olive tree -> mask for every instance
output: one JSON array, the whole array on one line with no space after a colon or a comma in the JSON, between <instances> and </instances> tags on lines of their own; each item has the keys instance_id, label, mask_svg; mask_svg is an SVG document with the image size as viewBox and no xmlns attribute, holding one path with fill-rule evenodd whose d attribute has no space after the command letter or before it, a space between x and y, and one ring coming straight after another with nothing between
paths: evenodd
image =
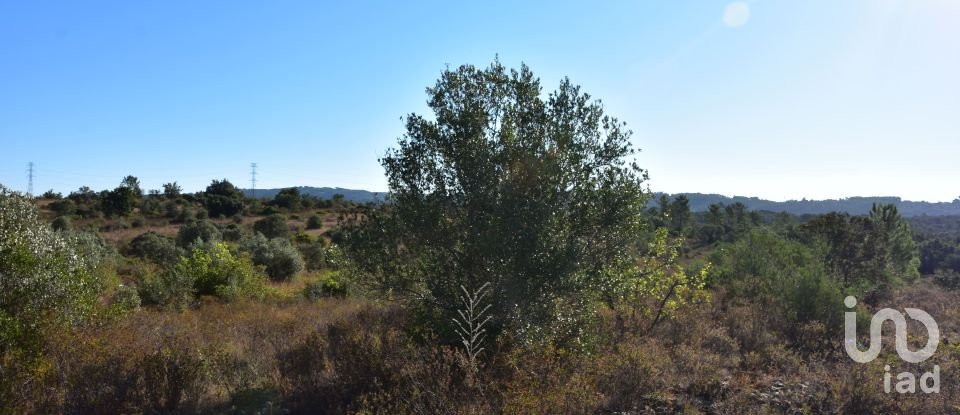
<instances>
[{"instance_id":1,"label":"olive tree","mask_svg":"<svg viewBox=\"0 0 960 415\"><path fill-rule=\"evenodd\" d=\"M496 61L484 70L470 65L443 72L436 84L427 90L432 117L412 114L406 117L406 133L381 160L389 184L389 203L358 216L344 244L365 281L391 292L393 296L414 300L437 322L438 329L449 335L463 289L472 292L489 283L492 330L507 329L523 338L574 338L579 335L577 322L603 297L604 288L620 277L611 264L631 265L638 251L637 236L643 229L643 213L650 196L645 184L647 174L632 160L631 133L623 122L604 114L603 106L565 78L557 90L545 95L540 82L526 65L510 71Z\"/></svg>"},{"instance_id":2,"label":"olive tree","mask_svg":"<svg viewBox=\"0 0 960 415\"><path fill-rule=\"evenodd\" d=\"M86 241L87 234L54 231L40 216L30 197L10 190L0 185L0 360L7 361L11 353L38 353L36 340L44 328L52 325L76 323L88 317L97 304L97 297L102 286L97 273L90 271L102 257L99 249ZM0 369L0 380L8 374ZM3 394L5 390L0 390L0 399Z\"/></svg>"}]
</instances>

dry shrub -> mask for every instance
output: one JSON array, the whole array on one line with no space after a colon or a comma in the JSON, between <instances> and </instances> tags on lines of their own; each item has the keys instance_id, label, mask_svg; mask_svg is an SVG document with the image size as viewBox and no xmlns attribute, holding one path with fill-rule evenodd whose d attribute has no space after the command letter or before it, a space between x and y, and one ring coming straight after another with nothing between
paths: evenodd
<instances>
[{"instance_id":1,"label":"dry shrub","mask_svg":"<svg viewBox=\"0 0 960 415\"><path fill-rule=\"evenodd\" d=\"M60 382L53 390L54 400L44 412L99 413L164 412L193 412L206 408L228 409L234 395L247 395L252 390L277 391L283 378L277 356L304 343L307 337L332 321L349 318L359 309L355 302L336 300L308 304L273 305L257 303L222 304L210 302L199 309L180 313L140 311L118 321L52 336L47 341Z\"/></svg>"},{"instance_id":2,"label":"dry shrub","mask_svg":"<svg viewBox=\"0 0 960 415\"><path fill-rule=\"evenodd\" d=\"M660 353L651 353L659 348L655 342L647 340L619 346L616 353L602 355L598 360L599 388L603 396L601 407L605 412L628 412L646 408L669 408L673 407L665 395L667 388L667 374L672 364L667 355Z\"/></svg>"},{"instance_id":3,"label":"dry shrub","mask_svg":"<svg viewBox=\"0 0 960 415\"><path fill-rule=\"evenodd\" d=\"M595 413L601 404L601 393L596 384L596 371L589 360L546 347L546 349L516 350L509 360L514 369L512 377L504 386L504 395L503 411L512 414L570 413Z\"/></svg>"},{"instance_id":4,"label":"dry shrub","mask_svg":"<svg viewBox=\"0 0 960 415\"><path fill-rule=\"evenodd\" d=\"M303 343L281 354L279 360L283 377L283 391L289 398L290 407L294 412L313 413L318 412L335 414L352 412L401 414L410 413L454 414L490 412L489 399L484 394L484 386L461 353L445 348L434 348L416 344L402 330L408 317L397 309L369 307L365 308L350 319L333 323L324 330L311 334Z\"/></svg>"},{"instance_id":5,"label":"dry shrub","mask_svg":"<svg viewBox=\"0 0 960 415\"><path fill-rule=\"evenodd\" d=\"M29 399L12 402L11 413L317 413L346 414L629 413L794 414L819 413L952 413L960 402L960 346L952 340L945 341L929 361L908 365L898 360L889 331L881 357L870 364L855 363L842 351L841 334L815 321L792 329L800 338L790 343L774 317L764 316L763 310L723 303L692 308L650 331L628 327L623 337L601 335L616 324L609 315L598 317L597 340L589 350L574 352L549 346L515 346L503 339L489 343L476 368L458 351L411 335L412 319L400 308L360 300L323 299L275 304L210 302L182 313L142 309L99 325L47 335L45 360L35 363ZM877 306L899 308L910 306L926 309L937 319L946 338L954 337L959 319L951 306L960 297L920 285L893 293L891 301ZM883 393L883 364L890 364L893 375L906 370L918 375L940 365L941 393L904 395ZM926 340L911 327L913 349ZM4 371L17 362L2 361Z\"/></svg>"},{"instance_id":6,"label":"dry shrub","mask_svg":"<svg viewBox=\"0 0 960 415\"><path fill-rule=\"evenodd\" d=\"M766 310L751 306L732 307L726 311L724 324L729 330L731 336L736 339L744 353L761 351L769 346L778 342L777 334L772 330L776 323L775 318Z\"/></svg>"}]
</instances>

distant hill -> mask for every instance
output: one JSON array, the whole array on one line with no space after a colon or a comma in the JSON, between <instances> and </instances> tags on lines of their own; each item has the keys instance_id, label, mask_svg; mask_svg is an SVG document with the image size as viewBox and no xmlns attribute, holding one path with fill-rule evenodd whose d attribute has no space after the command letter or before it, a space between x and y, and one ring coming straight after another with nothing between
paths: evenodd
<instances>
[{"instance_id":1,"label":"distant hill","mask_svg":"<svg viewBox=\"0 0 960 415\"><path fill-rule=\"evenodd\" d=\"M752 197L737 196L731 197L717 194L681 193L690 200L691 210L695 212L706 211L711 204L718 203L728 205L739 202L756 211L785 212L797 215L814 214L822 214L832 212L844 212L856 215L868 214L874 203L895 204L904 217L960 215L960 199L949 202L920 202L903 200L899 197L854 197L842 199L818 200L794 200L779 202ZM297 186L303 194L330 200L335 194L342 194L346 200L361 203L385 201L386 193L354 189L302 186ZM256 189L256 197L271 199L282 189ZM651 206L655 206L662 193L656 193L651 201ZM247 196L252 196L251 189L240 189ZM668 194L672 198L680 194Z\"/></svg>"},{"instance_id":2,"label":"distant hill","mask_svg":"<svg viewBox=\"0 0 960 415\"><path fill-rule=\"evenodd\" d=\"M383 201L385 197L386 193L382 192L372 192L363 190L323 187L297 186L300 190L301 194L308 195L324 199L331 199L336 194L342 194L345 200L361 203ZM258 198L263 198L272 199L282 188L274 189L256 189L255 196ZM249 189L240 189L248 197L253 196L253 192Z\"/></svg>"},{"instance_id":3,"label":"distant hill","mask_svg":"<svg viewBox=\"0 0 960 415\"><path fill-rule=\"evenodd\" d=\"M812 214L823 214L833 212L844 212L854 215L868 214L874 203L893 204L897 206L901 214L906 217L960 215L960 199L949 202L928 202L906 201L898 197L854 197L842 199L820 200L793 200L782 202L771 201L753 197L735 196L731 197L715 194L683 193L690 201L690 208L694 211L706 211L711 204L720 203L727 205L740 202L752 210L778 212L786 212L797 215ZM661 193L657 193L650 205L656 205Z\"/></svg>"}]
</instances>

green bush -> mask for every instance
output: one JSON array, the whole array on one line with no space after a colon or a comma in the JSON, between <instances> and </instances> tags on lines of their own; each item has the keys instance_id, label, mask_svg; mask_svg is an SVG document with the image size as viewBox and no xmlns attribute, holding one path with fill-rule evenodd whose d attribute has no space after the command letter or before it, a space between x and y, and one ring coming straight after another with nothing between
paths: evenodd
<instances>
[{"instance_id":1,"label":"green bush","mask_svg":"<svg viewBox=\"0 0 960 415\"><path fill-rule=\"evenodd\" d=\"M177 273L168 270L159 274L147 274L142 276L142 281L138 288L138 293L144 304L161 305L181 310L187 308L193 301L195 297L195 277L186 273Z\"/></svg>"},{"instance_id":2,"label":"green bush","mask_svg":"<svg viewBox=\"0 0 960 415\"><path fill-rule=\"evenodd\" d=\"M55 218L51 225L55 231L68 231L72 229L72 225L71 220L69 216L59 216Z\"/></svg>"},{"instance_id":3,"label":"green bush","mask_svg":"<svg viewBox=\"0 0 960 415\"><path fill-rule=\"evenodd\" d=\"M295 187L291 188L281 189L275 196L271 203L272 205L289 210L295 210L300 208L301 202L301 195L299 189Z\"/></svg>"},{"instance_id":4,"label":"green bush","mask_svg":"<svg viewBox=\"0 0 960 415\"><path fill-rule=\"evenodd\" d=\"M138 196L135 189L122 185L111 191L104 191L101 195L101 208L107 216L125 216L131 214L138 201Z\"/></svg>"},{"instance_id":5,"label":"green bush","mask_svg":"<svg viewBox=\"0 0 960 415\"><path fill-rule=\"evenodd\" d=\"M157 277L148 279L141 287L140 294L142 298L150 303L170 306L174 308L183 309L191 304L195 296L204 295L213 295L229 301L244 298L262 298L265 292L266 280L249 258L233 256L225 243L215 243L207 247L196 247L189 255L184 257L170 270Z\"/></svg>"},{"instance_id":6,"label":"green bush","mask_svg":"<svg viewBox=\"0 0 960 415\"><path fill-rule=\"evenodd\" d=\"M188 206L183 206L176 211L176 215L173 222L180 223L187 223L192 221L196 219L197 213L196 209Z\"/></svg>"},{"instance_id":7,"label":"green bush","mask_svg":"<svg viewBox=\"0 0 960 415\"><path fill-rule=\"evenodd\" d=\"M64 236L73 249L77 256L81 257L88 265L88 269L94 269L104 263L108 263L116 257L117 253L111 244L106 241L97 233L85 231L70 231L64 233Z\"/></svg>"},{"instance_id":8,"label":"green bush","mask_svg":"<svg viewBox=\"0 0 960 415\"><path fill-rule=\"evenodd\" d=\"M941 287L947 290L956 290L960 289L960 273L952 271L939 271L933 278L934 282Z\"/></svg>"},{"instance_id":9,"label":"green bush","mask_svg":"<svg viewBox=\"0 0 960 415\"><path fill-rule=\"evenodd\" d=\"M134 238L127 246L125 250L125 254L135 256L162 265L171 265L185 252L170 238L159 234L153 231L148 231Z\"/></svg>"},{"instance_id":10,"label":"green bush","mask_svg":"<svg viewBox=\"0 0 960 415\"><path fill-rule=\"evenodd\" d=\"M292 278L304 269L304 262L299 253L287 239L279 238L268 239L259 233L253 237L243 241L240 246L241 251L248 252L256 265L264 266L269 277L274 280L284 280Z\"/></svg>"},{"instance_id":11,"label":"green bush","mask_svg":"<svg viewBox=\"0 0 960 415\"><path fill-rule=\"evenodd\" d=\"M262 296L265 282L261 274L254 268L253 264L248 258L240 257L235 257L224 243L215 243L210 248L202 249L195 249L190 256L183 257L172 272L185 278L193 278L196 295L214 295L228 300L240 298L257 297Z\"/></svg>"},{"instance_id":12,"label":"green bush","mask_svg":"<svg viewBox=\"0 0 960 415\"><path fill-rule=\"evenodd\" d=\"M270 216L268 215L272 215L280 213L280 211L277 207L270 205L266 205L260 210L260 214Z\"/></svg>"},{"instance_id":13,"label":"green bush","mask_svg":"<svg viewBox=\"0 0 960 415\"><path fill-rule=\"evenodd\" d=\"M321 240L316 242L299 244L298 248L305 262L307 269L312 271L324 269L337 269L342 266L345 260L342 250L336 245L325 246Z\"/></svg>"},{"instance_id":14,"label":"green bush","mask_svg":"<svg viewBox=\"0 0 960 415\"><path fill-rule=\"evenodd\" d=\"M244 203L244 198L242 193L230 182L225 179L221 181L214 180L206 189L202 196L203 202L210 217L217 217L221 215L228 217L242 212Z\"/></svg>"},{"instance_id":15,"label":"green bush","mask_svg":"<svg viewBox=\"0 0 960 415\"><path fill-rule=\"evenodd\" d=\"M173 219L177 218L181 211L180 206L175 202L177 201L169 200L163 203L163 207L164 217L169 219Z\"/></svg>"},{"instance_id":16,"label":"green bush","mask_svg":"<svg viewBox=\"0 0 960 415\"><path fill-rule=\"evenodd\" d=\"M141 299L136 288L125 285L120 285L114 293L111 306L113 310L121 313L138 309L141 305Z\"/></svg>"},{"instance_id":17,"label":"green bush","mask_svg":"<svg viewBox=\"0 0 960 415\"><path fill-rule=\"evenodd\" d=\"M230 242L238 242L242 240L245 234L243 230L239 225L235 224L229 224L223 229L222 234L222 240Z\"/></svg>"},{"instance_id":18,"label":"green bush","mask_svg":"<svg viewBox=\"0 0 960 415\"><path fill-rule=\"evenodd\" d=\"M100 278L102 274L94 271L102 255L86 236L55 232L46 221L42 221L31 197L11 191L0 185L0 384L0 413L17 412L7 407L22 399L28 388L36 388L45 378L43 337L44 332L55 332L57 328L79 323L89 319L98 305L98 297L103 284Z\"/></svg>"},{"instance_id":19,"label":"green bush","mask_svg":"<svg viewBox=\"0 0 960 415\"><path fill-rule=\"evenodd\" d=\"M50 203L49 208L59 216L64 216L74 214L76 211L76 205L72 200L68 199L62 199Z\"/></svg>"},{"instance_id":20,"label":"green bush","mask_svg":"<svg viewBox=\"0 0 960 415\"><path fill-rule=\"evenodd\" d=\"M298 231L292 238L295 243L300 244L306 244L314 242L314 237L302 231Z\"/></svg>"},{"instance_id":21,"label":"green bush","mask_svg":"<svg viewBox=\"0 0 960 415\"><path fill-rule=\"evenodd\" d=\"M163 208L162 201L159 195L151 194L146 198L142 200L140 207L140 214L144 216L155 216L159 215Z\"/></svg>"},{"instance_id":22,"label":"green bush","mask_svg":"<svg viewBox=\"0 0 960 415\"><path fill-rule=\"evenodd\" d=\"M255 232L259 232L268 238L285 238L289 236L289 228L286 222L286 217L280 214L273 214L254 222L254 228Z\"/></svg>"},{"instance_id":23,"label":"green bush","mask_svg":"<svg viewBox=\"0 0 960 415\"><path fill-rule=\"evenodd\" d=\"M307 219L306 226L307 229L318 229L322 228L323 224L323 219L320 215L314 214Z\"/></svg>"},{"instance_id":24,"label":"green bush","mask_svg":"<svg viewBox=\"0 0 960 415\"><path fill-rule=\"evenodd\" d=\"M179 230L177 236L177 245L184 248L188 248L198 242L202 243L214 243L222 240L222 234L219 228L212 222L208 220L199 220L185 223Z\"/></svg>"},{"instance_id":25,"label":"green bush","mask_svg":"<svg viewBox=\"0 0 960 415\"><path fill-rule=\"evenodd\" d=\"M825 265L814 251L799 242L784 238L767 229L760 228L753 230L738 242L724 246L713 256L719 272L716 282L727 289L735 297L751 299L755 306L764 308L768 315L775 315L787 323L782 329L789 332L800 323L819 321L829 325L839 324L843 311L840 283L826 272Z\"/></svg>"},{"instance_id":26,"label":"green bush","mask_svg":"<svg viewBox=\"0 0 960 415\"><path fill-rule=\"evenodd\" d=\"M306 284L303 291L305 299L316 300L328 297L336 297L341 298L346 296L348 292L346 285L337 280L334 275L329 276L329 277L313 282Z\"/></svg>"}]
</instances>

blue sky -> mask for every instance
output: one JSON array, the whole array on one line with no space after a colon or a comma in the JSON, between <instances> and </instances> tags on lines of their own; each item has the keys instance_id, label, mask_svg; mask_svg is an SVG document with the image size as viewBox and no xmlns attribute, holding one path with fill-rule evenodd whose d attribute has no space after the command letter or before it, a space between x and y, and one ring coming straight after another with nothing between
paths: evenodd
<instances>
[{"instance_id":1,"label":"blue sky","mask_svg":"<svg viewBox=\"0 0 960 415\"><path fill-rule=\"evenodd\" d=\"M424 91L447 65L488 64L497 54L507 66L530 65L549 91L566 75L605 103L605 109L632 126L640 164L650 171L653 190L757 196L776 200L894 194L913 200L950 201L960 195L960 0L886 0L732 1L512 2L334 3L281 1L50 2L38 0L0 2L0 184L24 191L28 161L36 163L35 193L51 188L67 193L84 184L96 189L115 187L124 175L135 174L147 189L175 179L189 191L200 190L212 179L225 177L242 186L249 186L249 163L258 163L258 188L307 185L385 190L386 184L377 159L403 132L400 116L426 110Z\"/></svg>"}]
</instances>

